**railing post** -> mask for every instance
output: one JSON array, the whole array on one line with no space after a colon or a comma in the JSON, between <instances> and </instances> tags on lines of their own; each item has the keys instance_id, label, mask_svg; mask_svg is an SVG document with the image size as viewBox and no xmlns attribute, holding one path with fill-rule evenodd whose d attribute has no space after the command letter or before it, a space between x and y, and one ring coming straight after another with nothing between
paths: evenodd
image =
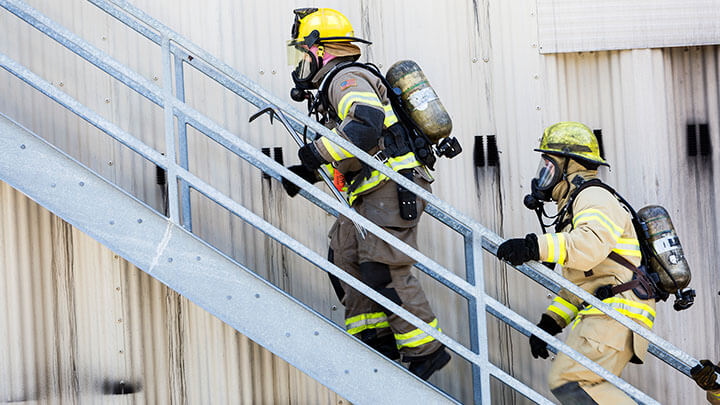
<instances>
[{"instance_id":1,"label":"railing post","mask_svg":"<svg viewBox=\"0 0 720 405\"><path fill-rule=\"evenodd\" d=\"M470 234L465 236L466 269L468 281L475 286L474 297L469 303L471 350L477 353L482 362L481 366L473 364L472 368L473 380L473 395L475 404L491 404L490 381L486 309L485 297L482 234L476 227L472 225Z\"/></svg>"},{"instance_id":2,"label":"railing post","mask_svg":"<svg viewBox=\"0 0 720 405\"><path fill-rule=\"evenodd\" d=\"M170 40L166 33L163 33L162 44L163 86L163 103L165 123L165 139L166 149L165 153L167 177L169 218L174 223L179 224L179 216L176 155L175 144L175 128L173 108L172 75L172 70L170 48Z\"/></svg>"},{"instance_id":3,"label":"railing post","mask_svg":"<svg viewBox=\"0 0 720 405\"><path fill-rule=\"evenodd\" d=\"M189 170L187 135L187 121L182 113L176 113L178 129L178 142L179 164L184 170ZM192 226L190 200L190 187L186 180L180 180L180 190L182 209L182 226L192 233ZM176 98L182 102L185 102L184 89L184 73L183 56L174 52L175 80L175 90Z\"/></svg>"}]
</instances>

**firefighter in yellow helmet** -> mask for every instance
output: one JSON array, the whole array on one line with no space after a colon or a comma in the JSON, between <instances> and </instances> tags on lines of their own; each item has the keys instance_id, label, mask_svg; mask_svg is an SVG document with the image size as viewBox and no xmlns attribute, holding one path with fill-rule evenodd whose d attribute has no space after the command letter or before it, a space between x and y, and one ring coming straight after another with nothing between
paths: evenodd
<instances>
[{"instance_id":1,"label":"firefighter in yellow helmet","mask_svg":"<svg viewBox=\"0 0 720 405\"><path fill-rule=\"evenodd\" d=\"M295 67L291 75L295 85L290 96L298 103L308 99L308 108L324 125L424 188L430 190L431 177L427 169L414 155L388 97L389 90L367 66L354 63L360 56L360 49L353 42L370 43L356 37L348 19L337 11L325 8L295 9L295 19L288 47L291 64ZM348 202L359 213L410 246L417 247L417 225L426 202L390 180L386 176L364 164L350 153L325 137L320 137L300 148L299 153L300 164L288 168L311 183L318 181L317 169L324 168L335 181L336 187L347 194ZM438 322L418 281L410 272L415 261L370 232L360 236L352 221L341 215L329 232L330 242L329 260L381 294L439 330ZM413 373L425 379L448 363L450 355L439 341L338 280L331 277L336 292L345 306L346 330L391 359L403 358ZM298 187L284 179L283 185L290 196L298 193Z\"/></svg>"},{"instance_id":2,"label":"firefighter in yellow helmet","mask_svg":"<svg viewBox=\"0 0 720 405\"><path fill-rule=\"evenodd\" d=\"M610 306L648 328L652 328L655 318L655 301L640 293L643 289L633 278L633 268L641 263L641 254L631 216L612 193L600 185L597 175L599 166L608 164L600 155L597 139L588 127L578 122L561 122L550 126L544 132L539 150L541 159L537 174L531 183L532 194L525 201L529 208L541 209L543 200L557 202L558 215L554 232L541 235L529 234L524 238L507 240L498 247L497 256L516 266L531 260L560 264L563 276L586 291L597 296ZM571 347L613 373L619 376L628 362L642 364L649 343L592 306L585 306L582 300L563 289L542 316L538 326L553 336L569 325L571 329L565 342ZM561 352L552 364L548 379L550 389L562 404L630 404L635 402L623 392ZM534 335L529 339L533 357L548 358L547 343Z\"/></svg>"},{"instance_id":3,"label":"firefighter in yellow helmet","mask_svg":"<svg viewBox=\"0 0 720 405\"><path fill-rule=\"evenodd\" d=\"M709 360L701 360L700 363L691 370L691 375L699 387L707 391L707 400L714 405L720 405L720 384L718 384L717 379L720 374L720 363L716 366Z\"/></svg>"}]
</instances>

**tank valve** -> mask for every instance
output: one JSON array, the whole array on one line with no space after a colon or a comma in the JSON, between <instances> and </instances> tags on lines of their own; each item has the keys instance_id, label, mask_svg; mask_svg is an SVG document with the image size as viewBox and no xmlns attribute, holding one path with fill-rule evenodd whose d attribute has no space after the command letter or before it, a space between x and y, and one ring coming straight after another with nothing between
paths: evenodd
<instances>
[{"instance_id":1,"label":"tank valve","mask_svg":"<svg viewBox=\"0 0 720 405\"><path fill-rule=\"evenodd\" d=\"M694 289L686 289L682 290L679 290L675 293L676 297L673 307L676 311L684 310L690 308L694 304L694 300L696 293Z\"/></svg>"}]
</instances>

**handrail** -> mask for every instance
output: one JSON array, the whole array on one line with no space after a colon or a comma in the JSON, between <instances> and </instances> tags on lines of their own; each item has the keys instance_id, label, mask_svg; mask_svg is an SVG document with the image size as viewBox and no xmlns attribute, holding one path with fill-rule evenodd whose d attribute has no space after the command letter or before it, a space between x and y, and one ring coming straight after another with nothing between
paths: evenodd
<instances>
[{"instance_id":1,"label":"handrail","mask_svg":"<svg viewBox=\"0 0 720 405\"><path fill-rule=\"evenodd\" d=\"M489 376L493 375L535 402L549 403L546 399L489 362L487 355L485 312L489 312L525 334L534 333L644 404L658 402L551 336L484 293L481 247L494 254L501 238L474 220L374 159L351 143L333 133L267 92L241 74L124 0L88 0L161 47L163 60L163 88L159 87L131 70L19 0L0 0L0 5L17 16L158 105L165 109L166 143L174 152L174 116L181 123L190 125L276 179L286 178L301 187L301 194L329 213L344 215L417 261L420 269L468 299L470 308L471 350L467 348L398 306L201 180L188 171L181 136L180 157L169 154L164 156L93 112L1 53L0 65L18 77L167 171L169 179L180 179L183 199L190 186L322 269L334 275L435 338L472 363L476 402L490 403ZM466 281L393 236L280 165L253 147L187 105L183 101L183 62L196 68L259 108L271 106L291 120L297 131L301 124L328 138L374 168L427 201L429 213L464 236L466 247ZM547 268L535 262L517 268L555 293L561 286L596 307L652 343L651 352L685 374L698 362L675 347ZM171 199L170 220L180 224L179 208L177 199ZM172 94L172 56L175 60L176 95ZM188 206L190 201L183 201L183 216Z\"/></svg>"}]
</instances>

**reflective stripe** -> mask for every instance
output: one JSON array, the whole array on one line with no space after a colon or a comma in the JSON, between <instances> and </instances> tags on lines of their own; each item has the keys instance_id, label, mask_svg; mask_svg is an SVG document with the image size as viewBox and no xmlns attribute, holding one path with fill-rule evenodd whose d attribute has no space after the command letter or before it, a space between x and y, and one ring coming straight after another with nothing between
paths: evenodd
<instances>
[{"instance_id":1,"label":"reflective stripe","mask_svg":"<svg viewBox=\"0 0 720 405\"><path fill-rule=\"evenodd\" d=\"M566 321L566 325L570 323L578 314L578 308L569 302L565 300L561 297L555 297L552 304L546 309L550 311L559 315Z\"/></svg>"},{"instance_id":2,"label":"reflective stripe","mask_svg":"<svg viewBox=\"0 0 720 405\"><path fill-rule=\"evenodd\" d=\"M359 102L373 106L379 107L384 109L384 107L377 95L373 92L349 92L343 96L338 104L338 115L341 120L347 115L353 103Z\"/></svg>"},{"instance_id":3,"label":"reflective stripe","mask_svg":"<svg viewBox=\"0 0 720 405\"><path fill-rule=\"evenodd\" d=\"M398 119L393 110L391 104L390 104L383 106L385 113L385 117L384 124L385 128L389 128L392 125L398 122Z\"/></svg>"},{"instance_id":4,"label":"reflective stripe","mask_svg":"<svg viewBox=\"0 0 720 405\"><path fill-rule=\"evenodd\" d=\"M639 245L639 241L634 238L619 238L616 246L613 251L624 256L641 257L641 251Z\"/></svg>"},{"instance_id":5,"label":"reflective stripe","mask_svg":"<svg viewBox=\"0 0 720 405\"><path fill-rule=\"evenodd\" d=\"M349 203L351 206L360 193L365 192L383 183L388 177L376 170L372 170L370 178L364 180L361 185L356 188L348 197ZM397 157L390 158L385 164L395 171L399 171L404 169L408 169L421 166L421 164L415 157L414 152L408 152L407 154Z\"/></svg>"},{"instance_id":6,"label":"reflective stripe","mask_svg":"<svg viewBox=\"0 0 720 405\"><path fill-rule=\"evenodd\" d=\"M612 308L625 315L641 322L652 329L656 314L654 309L646 304L617 297L612 297L602 301L612 307ZM579 312L578 316L574 323L572 328L573 330L583 315L604 314L599 310L589 305L587 308Z\"/></svg>"},{"instance_id":7,"label":"reflective stripe","mask_svg":"<svg viewBox=\"0 0 720 405\"><path fill-rule=\"evenodd\" d=\"M389 327L389 324L387 316L384 312L379 312L377 313L368 313L362 314L346 319L346 328L347 332L353 335L368 329L384 328Z\"/></svg>"},{"instance_id":8,"label":"reflective stripe","mask_svg":"<svg viewBox=\"0 0 720 405\"><path fill-rule=\"evenodd\" d=\"M573 227L575 227L578 221L595 221L599 222L602 226L609 230L614 236L614 240L617 244L617 242L623 234L623 229L619 227L603 213L601 211L594 209L589 209L579 212L573 219Z\"/></svg>"},{"instance_id":9,"label":"reflective stripe","mask_svg":"<svg viewBox=\"0 0 720 405\"><path fill-rule=\"evenodd\" d=\"M402 334L394 334L396 342L398 348L407 347L417 347L424 344L431 342L436 339L424 332L420 329L415 329L410 332ZM437 327L438 321L436 317L432 322L429 323L430 326L437 329L439 331L443 331Z\"/></svg>"},{"instance_id":10,"label":"reflective stripe","mask_svg":"<svg viewBox=\"0 0 720 405\"><path fill-rule=\"evenodd\" d=\"M353 155L345 150L345 149L333 143L325 137L320 138L322 144L331 156L334 161L340 161L349 158L353 157Z\"/></svg>"},{"instance_id":11,"label":"reflective stripe","mask_svg":"<svg viewBox=\"0 0 720 405\"><path fill-rule=\"evenodd\" d=\"M547 244L548 248L548 253L547 262L556 263L563 265L566 257L565 236L561 233L554 233L552 234L545 234Z\"/></svg>"},{"instance_id":12,"label":"reflective stripe","mask_svg":"<svg viewBox=\"0 0 720 405\"><path fill-rule=\"evenodd\" d=\"M715 393L713 392L707 392L711 395L717 398L720 398L720 392Z\"/></svg>"}]
</instances>

